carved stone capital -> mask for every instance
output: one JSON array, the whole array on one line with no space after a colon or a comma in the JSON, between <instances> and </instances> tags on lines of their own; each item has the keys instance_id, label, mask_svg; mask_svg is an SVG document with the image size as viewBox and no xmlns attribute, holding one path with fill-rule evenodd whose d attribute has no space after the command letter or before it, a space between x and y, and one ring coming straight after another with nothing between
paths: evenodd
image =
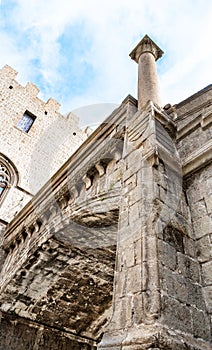
<instances>
[{"instance_id":1,"label":"carved stone capital","mask_svg":"<svg viewBox=\"0 0 212 350\"><path fill-rule=\"evenodd\" d=\"M163 52L154 42L148 35L145 35L144 37L133 50L130 54L131 59L135 60L138 64L139 57L140 57L142 53L148 52L152 53L155 58L156 62L163 54Z\"/></svg>"}]
</instances>

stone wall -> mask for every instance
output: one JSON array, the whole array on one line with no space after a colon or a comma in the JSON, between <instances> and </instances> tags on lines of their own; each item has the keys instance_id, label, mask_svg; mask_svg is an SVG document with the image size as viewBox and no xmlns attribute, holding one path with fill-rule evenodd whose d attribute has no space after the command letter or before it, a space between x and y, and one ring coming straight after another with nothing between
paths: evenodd
<instances>
[{"instance_id":1,"label":"stone wall","mask_svg":"<svg viewBox=\"0 0 212 350\"><path fill-rule=\"evenodd\" d=\"M191 218L193 226L197 252L198 260L200 262L201 270L201 281L205 298L206 308L212 317L212 253L211 248L212 240L211 242L212 232L212 221L211 217L212 205L211 198L212 200L212 194L211 190L212 186L212 169L211 165L209 165L197 173L187 179L187 192L188 200L191 210Z\"/></svg>"},{"instance_id":2,"label":"stone wall","mask_svg":"<svg viewBox=\"0 0 212 350\"><path fill-rule=\"evenodd\" d=\"M49 349L54 350L95 350L96 348L93 342L76 336L77 335L64 333L59 329L54 329L41 324L30 322L25 319L21 318L17 318L17 316L1 313L0 330L0 350L45 350Z\"/></svg>"},{"instance_id":3,"label":"stone wall","mask_svg":"<svg viewBox=\"0 0 212 350\"><path fill-rule=\"evenodd\" d=\"M113 313L107 329L99 346L100 350L125 349L129 350L140 349L208 349L211 338L211 331L206 299L202 286L204 282L201 271L204 267L199 264L198 255L198 246L196 240L193 209L187 198L187 183L188 169L184 178L186 162L182 150L188 145L182 142L179 154L176 146L174 129L171 121L166 114L160 113L151 103L144 108L128 118L127 132L124 162L122 203L120 209L119 225L113 306ZM195 148L191 150L197 153L201 145L194 141ZM206 279L209 284L209 268L206 262L207 275ZM195 172L195 166L201 167L199 162L192 165ZM208 133L208 129L203 136L204 143L208 140L204 138ZM192 138L187 131L186 135ZM191 142L187 141L190 148ZM207 223L206 216L203 220Z\"/></svg>"},{"instance_id":4,"label":"stone wall","mask_svg":"<svg viewBox=\"0 0 212 350\"><path fill-rule=\"evenodd\" d=\"M104 331L103 337L97 348L103 350L144 350L148 349L167 350L210 350L211 337L210 319L211 311L211 255L209 247L211 243L211 138L210 129L212 116L211 109L211 86L167 111L149 101L141 110L137 110L136 101L129 95L123 103L80 147L33 199L12 221L4 234L4 249L7 256L2 270L0 282L2 288L0 299L2 315L1 328L2 348L9 350L55 348L94 349ZM55 102L50 101L45 104L41 101L37 115L32 103L30 112L36 115L41 127L44 113L47 127L44 131L44 144L46 149L45 136L51 125L49 111L58 124L61 117L55 110ZM41 140L34 123L32 131L36 140L30 160L36 163L39 152L45 169L48 150L43 153ZM25 88L11 83L15 73L7 67L2 70L8 79L10 92L29 89L37 101L37 89L30 84ZM28 178L20 176L20 182L27 192L30 188ZM14 132L22 133L15 125L10 126L11 138ZM21 113L14 114L14 123L26 108L16 110ZM113 299L111 303L114 261L115 265ZM15 150L10 144L11 157ZM26 162L24 166L31 168L31 163ZM20 96L17 91L16 100L19 101ZM25 171L22 164L20 174ZM8 95L8 101L14 97Z\"/></svg>"},{"instance_id":5,"label":"stone wall","mask_svg":"<svg viewBox=\"0 0 212 350\"><path fill-rule=\"evenodd\" d=\"M212 86L210 85L190 98L177 105L178 121L178 132L177 145L182 161L185 165L184 186L186 192L186 196L190 211L191 220L196 249L196 255L200 264L200 282L203 288L203 293L207 310L210 315L212 314L212 252L211 248L212 220L211 216L212 210L212 167L209 154L211 155L211 149L212 132L211 128L212 114ZM204 167L201 168L201 164L205 164Z\"/></svg>"}]
</instances>

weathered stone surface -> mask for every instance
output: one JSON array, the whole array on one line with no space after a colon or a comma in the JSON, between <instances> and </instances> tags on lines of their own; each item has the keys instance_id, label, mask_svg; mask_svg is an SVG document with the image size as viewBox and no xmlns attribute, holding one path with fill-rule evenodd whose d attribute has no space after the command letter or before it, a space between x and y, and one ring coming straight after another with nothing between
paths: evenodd
<instances>
[{"instance_id":1,"label":"weathered stone surface","mask_svg":"<svg viewBox=\"0 0 212 350\"><path fill-rule=\"evenodd\" d=\"M94 342L81 338L73 334L69 334L61 331L58 327L58 329L51 328L42 324L37 323L33 322L27 322L27 320L17 317L11 314L1 314L0 331L0 340L1 338L0 349L3 350L44 350L48 349L55 350L61 349L62 350L72 350L70 349L79 350L95 350L96 348Z\"/></svg>"},{"instance_id":2,"label":"weathered stone surface","mask_svg":"<svg viewBox=\"0 0 212 350\"><path fill-rule=\"evenodd\" d=\"M13 278L12 285L8 285L1 297L1 309L11 313L35 320L36 322L65 329L78 334L85 334L89 337L91 327L93 336L98 338L99 334L99 328L97 320L110 307L113 278L113 269L115 248L88 249L76 248L70 246L58 245L57 249L57 253L50 252L51 247L46 251L44 246L42 247L43 251L37 251L37 257L30 267L30 271L34 271L33 275L28 273L29 267L22 266L22 271ZM44 252L45 257L38 265L38 261ZM91 324L95 320L96 326ZM104 321L101 318L100 323Z\"/></svg>"},{"instance_id":3,"label":"weathered stone surface","mask_svg":"<svg viewBox=\"0 0 212 350\"><path fill-rule=\"evenodd\" d=\"M212 313L212 286L208 286L203 288L203 292L205 299L207 309L209 313Z\"/></svg>"},{"instance_id":4,"label":"weathered stone surface","mask_svg":"<svg viewBox=\"0 0 212 350\"><path fill-rule=\"evenodd\" d=\"M144 84L147 89L143 101L139 93L139 103L130 96L95 130L33 199L25 206L26 201L31 197L27 180L30 176L29 162L32 149L41 137L34 123L30 134L26 134L13 127L8 135L13 142L8 144L9 158L20 160L19 154L13 154L18 144L26 157L16 165L10 164L14 177L14 186L9 189L4 202L4 216L9 209L6 199L13 205L17 205L17 216L7 225L7 220L0 215L3 240L1 244L5 254L0 254L0 309L2 313L0 328L0 349L13 350L71 349L130 350L209 350L211 341L210 322L212 318L211 275L211 148L211 86L175 106L161 108L153 102L159 103L155 81L155 59L161 50L147 37L136 48L133 54L135 59L139 61L139 76L150 77ZM60 104L51 99L45 103L37 98L38 89L30 82L24 89L15 80L16 72L7 66L0 73L2 93L8 98L5 115L12 111L13 126L25 109L36 115L40 132L45 132L56 120L59 134L64 132L64 125L59 125L62 117L57 111ZM40 153L38 169L46 168L47 154L53 143L57 146L60 141L53 132L41 145L46 150ZM58 154L59 162L53 163L57 167L66 159L67 143ZM2 127L3 153L6 149L6 129ZM77 126L76 120L71 116L73 128ZM7 119L7 128L12 120ZM8 220L15 214L11 211ZM36 185L40 182L38 175Z\"/></svg>"},{"instance_id":5,"label":"weathered stone surface","mask_svg":"<svg viewBox=\"0 0 212 350\"><path fill-rule=\"evenodd\" d=\"M181 253L177 253L178 269L180 272L184 277L189 279L193 281L192 282L196 283L200 283L200 268L198 263L196 259L195 260L189 257L187 257L183 254Z\"/></svg>"},{"instance_id":6,"label":"weathered stone surface","mask_svg":"<svg viewBox=\"0 0 212 350\"><path fill-rule=\"evenodd\" d=\"M211 285L212 283L212 261L208 261L210 262L206 262L202 264L203 280L204 285Z\"/></svg>"},{"instance_id":7,"label":"weathered stone surface","mask_svg":"<svg viewBox=\"0 0 212 350\"><path fill-rule=\"evenodd\" d=\"M163 265L174 271L176 269L177 265L177 260L176 249L169 244L163 241L159 240L158 245L159 253L161 257L161 261Z\"/></svg>"},{"instance_id":8,"label":"weathered stone surface","mask_svg":"<svg viewBox=\"0 0 212 350\"><path fill-rule=\"evenodd\" d=\"M172 329L177 329L188 333L191 331L192 323L192 319L189 307L181 303L174 299L168 297L164 297L162 301L162 309L164 310L162 318L162 322L163 322L168 325Z\"/></svg>"},{"instance_id":9,"label":"weathered stone surface","mask_svg":"<svg viewBox=\"0 0 212 350\"><path fill-rule=\"evenodd\" d=\"M211 234L212 228L212 220L209 216L205 216L201 218L195 221L194 221L193 225L195 234L197 239L202 237L208 234Z\"/></svg>"}]
</instances>

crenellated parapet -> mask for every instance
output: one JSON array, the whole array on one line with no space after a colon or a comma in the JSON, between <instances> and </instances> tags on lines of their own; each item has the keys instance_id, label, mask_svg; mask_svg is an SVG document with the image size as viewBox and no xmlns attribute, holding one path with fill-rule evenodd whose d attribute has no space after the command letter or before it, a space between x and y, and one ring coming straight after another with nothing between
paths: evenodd
<instances>
[{"instance_id":1,"label":"crenellated parapet","mask_svg":"<svg viewBox=\"0 0 212 350\"><path fill-rule=\"evenodd\" d=\"M28 82L25 87L21 85L15 80L18 74L18 72L8 65L6 65L1 69L0 70L0 81L3 83L8 85L8 89L13 90L14 88L17 89L21 89L22 95L26 94L31 98L37 98L40 91L40 90L36 85L31 82ZM39 101L44 107L45 105L51 109L53 109L58 112L60 105L60 103L55 100L50 98L45 102L39 99Z\"/></svg>"},{"instance_id":2,"label":"crenellated parapet","mask_svg":"<svg viewBox=\"0 0 212 350\"><path fill-rule=\"evenodd\" d=\"M9 81L8 80L12 82L14 78L15 79L17 77L18 73L17 71L8 65L5 65L4 67L0 69L0 75L4 77L4 81L5 80Z\"/></svg>"}]
</instances>

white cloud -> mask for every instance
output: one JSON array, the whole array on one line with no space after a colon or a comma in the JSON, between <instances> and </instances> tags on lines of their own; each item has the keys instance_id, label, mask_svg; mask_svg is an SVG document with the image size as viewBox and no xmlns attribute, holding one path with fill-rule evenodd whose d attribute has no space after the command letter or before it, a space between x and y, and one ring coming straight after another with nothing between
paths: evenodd
<instances>
[{"instance_id":1,"label":"white cloud","mask_svg":"<svg viewBox=\"0 0 212 350\"><path fill-rule=\"evenodd\" d=\"M158 64L161 82L161 87L164 104L168 102L178 102L207 85L211 64L211 48L209 36L212 31L211 17L212 9L211 3L206 0L163 0L159 2L155 0L100 0L59 0L15 0L16 6L10 10L10 23L13 23L18 40L10 31L1 26L0 31L1 44L4 49L0 61L1 65L8 63L20 72L21 79L37 79L45 99L49 97L58 97L63 106L62 110L66 111L89 104L103 102L120 103L129 92L136 97L137 83L137 68L135 63L127 56L144 34L148 33L166 53ZM71 51L73 36L72 29L77 37L85 38L85 42L79 41L83 49L76 53ZM70 42L63 43L64 47L61 47L60 39L65 33ZM87 72L84 68L86 64L92 68L93 75L88 77ZM21 40L26 40L28 44L25 48L18 46ZM74 93L74 88L81 84L82 88ZM39 72L40 80L35 76ZM77 72L80 78L76 80ZM34 63L39 61L39 65Z\"/></svg>"}]
</instances>

